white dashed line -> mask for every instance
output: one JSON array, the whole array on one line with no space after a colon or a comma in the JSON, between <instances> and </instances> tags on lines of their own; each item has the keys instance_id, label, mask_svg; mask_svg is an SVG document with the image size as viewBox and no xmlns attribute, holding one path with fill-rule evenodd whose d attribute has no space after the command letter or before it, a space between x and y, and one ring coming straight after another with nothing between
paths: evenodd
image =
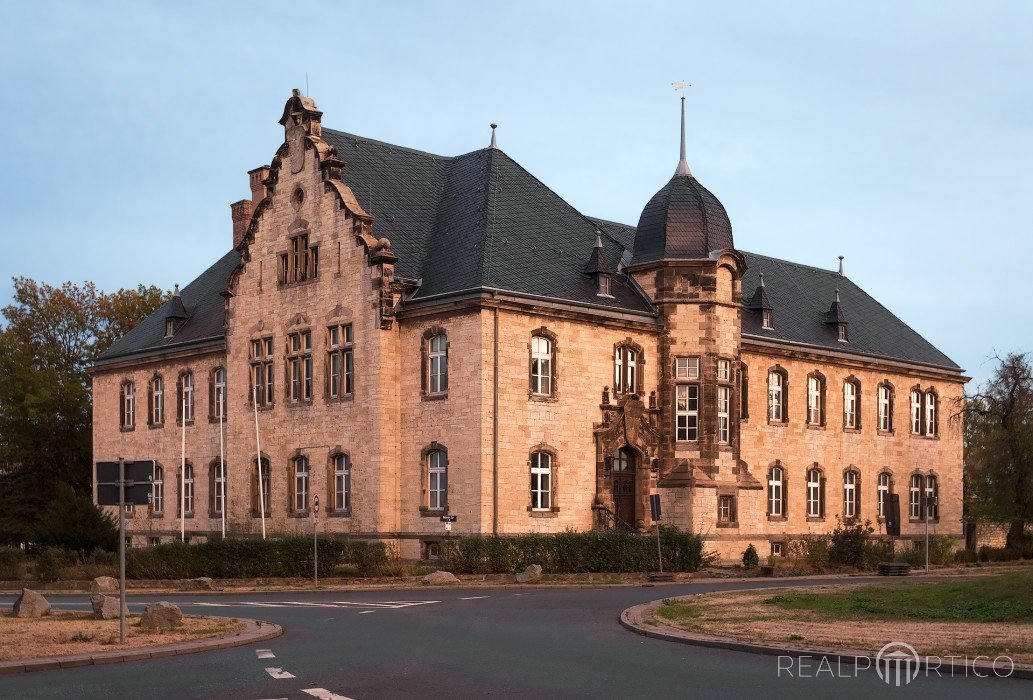
<instances>
[{"instance_id":1,"label":"white dashed line","mask_svg":"<svg viewBox=\"0 0 1033 700\"><path fill-rule=\"evenodd\" d=\"M257 649L256 652L257 658L262 659L271 658L275 658L275 654L271 650L267 649Z\"/></svg>"},{"instance_id":2,"label":"white dashed line","mask_svg":"<svg viewBox=\"0 0 1033 700\"><path fill-rule=\"evenodd\" d=\"M461 600L473 600L489 598L491 596L473 596L471 597L463 597L459 599Z\"/></svg>"},{"instance_id":3,"label":"white dashed line","mask_svg":"<svg viewBox=\"0 0 1033 700\"><path fill-rule=\"evenodd\" d=\"M272 678L277 679L292 679L296 677L294 675L277 667L268 667L264 669Z\"/></svg>"},{"instance_id":4,"label":"white dashed line","mask_svg":"<svg viewBox=\"0 0 1033 700\"><path fill-rule=\"evenodd\" d=\"M352 699L331 692L323 688L308 688L301 691L322 700L352 700Z\"/></svg>"},{"instance_id":5,"label":"white dashed line","mask_svg":"<svg viewBox=\"0 0 1033 700\"><path fill-rule=\"evenodd\" d=\"M359 614L368 614L376 612L375 610L365 610L363 611L359 611L358 615Z\"/></svg>"}]
</instances>

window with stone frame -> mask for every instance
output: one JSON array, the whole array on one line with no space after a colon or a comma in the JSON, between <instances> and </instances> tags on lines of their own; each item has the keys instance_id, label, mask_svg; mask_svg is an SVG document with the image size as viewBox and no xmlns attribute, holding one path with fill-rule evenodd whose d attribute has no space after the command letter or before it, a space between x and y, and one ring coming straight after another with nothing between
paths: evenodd
<instances>
[{"instance_id":1,"label":"window with stone frame","mask_svg":"<svg viewBox=\"0 0 1033 700\"><path fill-rule=\"evenodd\" d=\"M826 420L826 379L820 372L811 372L807 378L807 425L815 427L825 426Z\"/></svg>"},{"instance_id":2,"label":"window with stone frame","mask_svg":"<svg viewBox=\"0 0 1033 700\"><path fill-rule=\"evenodd\" d=\"M825 499L824 476L821 470L817 467L810 467L806 473L806 489L807 517L814 519L824 518L825 510Z\"/></svg>"},{"instance_id":3,"label":"window with stone frame","mask_svg":"<svg viewBox=\"0 0 1033 700\"><path fill-rule=\"evenodd\" d=\"M190 425L194 423L195 400L195 386L194 375L192 371L187 370L180 373L177 383L177 424L182 426L184 423Z\"/></svg>"},{"instance_id":4,"label":"window with stone frame","mask_svg":"<svg viewBox=\"0 0 1033 700\"><path fill-rule=\"evenodd\" d=\"M447 452L443 449L433 449L426 454L427 469L427 496L426 507L432 511L446 511L448 504L448 461Z\"/></svg>"},{"instance_id":5,"label":"window with stone frame","mask_svg":"<svg viewBox=\"0 0 1033 700\"><path fill-rule=\"evenodd\" d=\"M343 514L351 512L351 492L352 488L351 475L352 464L349 454L341 452L334 455L332 459L331 497L330 502L335 513Z\"/></svg>"},{"instance_id":6,"label":"window with stone frame","mask_svg":"<svg viewBox=\"0 0 1033 700\"><path fill-rule=\"evenodd\" d=\"M227 389L227 374L225 368L217 367L210 372L209 383L209 418L210 422L216 422L225 421L227 416L226 411Z\"/></svg>"},{"instance_id":7,"label":"window with stone frame","mask_svg":"<svg viewBox=\"0 0 1033 700\"><path fill-rule=\"evenodd\" d=\"M319 247L310 243L308 233L301 233L289 238L289 246L288 251L280 254L279 283L288 285L294 284L317 278L319 271Z\"/></svg>"},{"instance_id":8,"label":"window with stone frame","mask_svg":"<svg viewBox=\"0 0 1033 700\"><path fill-rule=\"evenodd\" d=\"M214 516L221 516L225 507L226 487L224 465L219 458L215 458L209 465L209 478L208 482L209 494L209 507L210 513Z\"/></svg>"},{"instance_id":9,"label":"window with stone frame","mask_svg":"<svg viewBox=\"0 0 1033 700\"><path fill-rule=\"evenodd\" d=\"M878 413L878 431L885 433L893 433L894 393L893 385L888 382L883 382L879 384L877 391Z\"/></svg>"},{"instance_id":10,"label":"window with stone frame","mask_svg":"<svg viewBox=\"0 0 1033 700\"><path fill-rule=\"evenodd\" d=\"M915 473L909 478L908 501L908 509L909 519L914 520L919 520L922 516L922 497L924 481L922 474Z\"/></svg>"},{"instance_id":11,"label":"window with stone frame","mask_svg":"<svg viewBox=\"0 0 1033 700\"><path fill-rule=\"evenodd\" d=\"M250 340L250 357L251 387L250 396L251 402L256 403L259 408L272 407L274 400L273 337L264 337Z\"/></svg>"},{"instance_id":12,"label":"window with stone frame","mask_svg":"<svg viewBox=\"0 0 1033 700\"><path fill-rule=\"evenodd\" d=\"M355 371L354 362L354 340L352 323L329 326L327 333L327 396L332 399L340 399L350 397L354 394Z\"/></svg>"},{"instance_id":13,"label":"window with stone frame","mask_svg":"<svg viewBox=\"0 0 1033 700\"><path fill-rule=\"evenodd\" d=\"M723 494L718 496L718 524L734 524L737 522L736 499L734 495L728 494Z\"/></svg>"},{"instance_id":14,"label":"window with stone frame","mask_svg":"<svg viewBox=\"0 0 1033 700\"><path fill-rule=\"evenodd\" d=\"M260 518L262 517L269 518L271 511L271 466L268 458L263 456L261 460L261 482L259 478L259 472L258 461L252 457L251 480L251 497L252 517Z\"/></svg>"},{"instance_id":15,"label":"window with stone frame","mask_svg":"<svg viewBox=\"0 0 1033 700\"><path fill-rule=\"evenodd\" d=\"M641 372L643 361L641 348L628 341L615 345L614 354L614 391L616 395L635 393L640 391L642 384Z\"/></svg>"},{"instance_id":16,"label":"window with stone frame","mask_svg":"<svg viewBox=\"0 0 1033 700\"><path fill-rule=\"evenodd\" d=\"M163 377L159 374L155 374L148 383L148 423L150 427L160 427L164 425L165 407L165 390Z\"/></svg>"},{"instance_id":17,"label":"window with stone frame","mask_svg":"<svg viewBox=\"0 0 1033 700\"><path fill-rule=\"evenodd\" d=\"M443 329L435 327L424 332L422 353L423 357L423 393L425 397L434 398L442 398L447 396L449 382L448 378L449 346L446 333Z\"/></svg>"},{"instance_id":18,"label":"window with stone frame","mask_svg":"<svg viewBox=\"0 0 1033 700\"><path fill-rule=\"evenodd\" d=\"M312 402L313 375L312 338L311 331L307 330L288 334L286 351L287 397L289 402L293 404Z\"/></svg>"},{"instance_id":19,"label":"window with stone frame","mask_svg":"<svg viewBox=\"0 0 1033 700\"><path fill-rule=\"evenodd\" d=\"M929 520L934 521L939 519L938 498L938 478L934 475L927 475L925 479L925 497L926 499L924 503Z\"/></svg>"},{"instance_id":20,"label":"window with stone frame","mask_svg":"<svg viewBox=\"0 0 1033 700\"><path fill-rule=\"evenodd\" d=\"M296 513L306 513L308 509L310 482L310 466L308 458L302 455L297 455L291 461L291 509Z\"/></svg>"},{"instance_id":21,"label":"window with stone frame","mask_svg":"<svg viewBox=\"0 0 1033 700\"><path fill-rule=\"evenodd\" d=\"M179 492L180 499L177 503L177 517L181 515L188 518L193 517L194 513L195 497L195 481L194 468L191 462L187 461L185 465L181 467L181 473L178 480Z\"/></svg>"},{"instance_id":22,"label":"window with stone frame","mask_svg":"<svg viewBox=\"0 0 1033 700\"><path fill-rule=\"evenodd\" d=\"M154 468L152 479L151 508L152 513L158 515L162 514L164 510L164 470L162 466L156 464Z\"/></svg>"},{"instance_id":23,"label":"window with stone frame","mask_svg":"<svg viewBox=\"0 0 1033 700\"><path fill-rule=\"evenodd\" d=\"M676 441L698 441L699 405L699 384L677 384L675 390Z\"/></svg>"},{"instance_id":24,"label":"window with stone frame","mask_svg":"<svg viewBox=\"0 0 1033 700\"><path fill-rule=\"evenodd\" d=\"M553 455L549 452L542 450L536 450L530 454L530 483L531 511L546 512L553 510Z\"/></svg>"},{"instance_id":25,"label":"window with stone frame","mask_svg":"<svg viewBox=\"0 0 1033 700\"><path fill-rule=\"evenodd\" d=\"M718 382L730 382L732 378L731 375L731 360L719 358L716 362L716 377Z\"/></svg>"},{"instance_id":26,"label":"window with stone frame","mask_svg":"<svg viewBox=\"0 0 1033 700\"><path fill-rule=\"evenodd\" d=\"M860 382L853 378L848 378L843 385L843 424L845 429L859 430L861 427L861 395Z\"/></svg>"},{"instance_id":27,"label":"window with stone frame","mask_svg":"<svg viewBox=\"0 0 1033 700\"><path fill-rule=\"evenodd\" d=\"M854 469L849 469L844 472L843 483L843 498L844 506L843 515L845 519L850 520L857 518L860 513L860 476L858 471Z\"/></svg>"},{"instance_id":28,"label":"window with stone frame","mask_svg":"<svg viewBox=\"0 0 1033 700\"><path fill-rule=\"evenodd\" d=\"M700 377L699 366L700 368L700 357L683 356L685 357L676 357L674 361L674 378L676 381L693 380L698 380Z\"/></svg>"},{"instance_id":29,"label":"window with stone frame","mask_svg":"<svg viewBox=\"0 0 1033 700\"><path fill-rule=\"evenodd\" d=\"M730 441L730 413L732 390L731 386L722 386L717 387L717 416L718 420L717 431L718 442L722 444L728 444Z\"/></svg>"},{"instance_id":30,"label":"window with stone frame","mask_svg":"<svg viewBox=\"0 0 1033 700\"><path fill-rule=\"evenodd\" d=\"M922 399L923 395L919 389L915 388L910 391L910 399L911 433L920 436L923 432L924 421L923 416L923 403Z\"/></svg>"},{"instance_id":31,"label":"window with stone frame","mask_svg":"<svg viewBox=\"0 0 1033 700\"><path fill-rule=\"evenodd\" d=\"M777 464L772 466L768 473L767 495L768 511L768 516L779 518L785 517L786 513L785 508L785 469Z\"/></svg>"},{"instance_id":32,"label":"window with stone frame","mask_svg":"<svg viewBox=\"0 0 1033 700\"><path fill-rule=\"evenodd\" d=\"M928 389L924 395L924 411L925 417L923 434L927 436L934 437L938 434L938 397L935 389Z\"/></svg>"},{"instance_id":33,"label":"window with stone frame","mask_svg":"<svg viewBox=\"0 0 1033 700\"><path fill-rule=\"evenodd\" d=\"M556 358L557 340L556 335L544 328L539 328L532 333L529 345L529 391L532 398L555 398L557 394L556 378L557 374Z\"/></svg>"},{"instance_id":34,"label":"window with stone frame","mask_svg":"<svg viewBox=\"0 0 1033 700\"><path fill-rule=\"evenodd\" d=\"M777 367L768 371L768 420L772 423L788 423L788 374L784 369Z\"/></svg>"},{"instance_id":35,"label":"window with stone frame","mask_svg":"<svg viewBox=\"0 0 1033 700\"><path fill-rule=\"evenodd\" d=\"M884 471L879 473L877 481L877 495L878 517L885 519L890 497L892 493L892 475L888 472Z\"/></svg>"},{"instance_id":36,"label":"window with stone frame","mask_svg":"<svg viewBox=\"0 0 1033 700\"><path fill-rule=\"evenodd\" d=\"M135 390L135 382L127 380L122 382L120 389L120 428L124 431L129 431L135 429L135 405L136 401Z\"/></svg>"}]
</instances>

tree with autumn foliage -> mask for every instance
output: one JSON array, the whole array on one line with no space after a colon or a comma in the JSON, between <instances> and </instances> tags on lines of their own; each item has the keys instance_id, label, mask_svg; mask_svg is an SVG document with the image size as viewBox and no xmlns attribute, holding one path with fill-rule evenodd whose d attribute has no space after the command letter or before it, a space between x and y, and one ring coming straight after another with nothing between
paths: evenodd
<instances>
[{"instance_id":1,"label":"tree with autumn foliage","mask_svg":"<svg viewBox=\"0 0 1033 700\"><path fill-rule=\"evenodd\" d=\"M20 277L14 279L14 302L1 310L4 322L0 330L0 541L13 543L31 541L41 515L65 485L84 498L91 495L92 456L91 383L87 370L95 357L167 300L168 293L154 286L144 286L105 294L89 282L80 285L69 282L57 287Z\"/></svg>"}]
</instances>

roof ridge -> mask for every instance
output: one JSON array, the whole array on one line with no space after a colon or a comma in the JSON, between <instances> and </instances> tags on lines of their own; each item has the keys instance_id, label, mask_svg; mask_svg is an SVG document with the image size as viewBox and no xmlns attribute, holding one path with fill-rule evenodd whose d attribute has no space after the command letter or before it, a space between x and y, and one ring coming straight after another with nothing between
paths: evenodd
<instances>
[{"instance_id":1,"label":"roof ridge","mask_svg":"<svg viewBox=\"0 0 1033 700\"><path fill-rule=\"evenodd\" d=\"M840 274L835 270L828 269L796 262L740 249L737 250L744 254L790 265L796 267L808 269L820 272L823 272L838 276L850 282L856 287L861 288L848 277Z\"/></svg>"}]
</instances>

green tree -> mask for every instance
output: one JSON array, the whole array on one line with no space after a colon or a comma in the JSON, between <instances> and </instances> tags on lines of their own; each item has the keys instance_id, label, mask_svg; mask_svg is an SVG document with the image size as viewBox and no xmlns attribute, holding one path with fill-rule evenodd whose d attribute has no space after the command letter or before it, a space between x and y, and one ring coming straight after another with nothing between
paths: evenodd
<instances>
[{"instance_id":1,"label":"green tree","mask_svg":"<svg viewBox=\"0 0 1033 700\"><path fill-rule=\"evenodd\" d=\"M0 541L23 542L30 540L43 510L56 496L62 483L82 495L91 494L91 385L88 369L95 357L167 299L169 294L151 285L104 294L91 283L79 285L68 283L55 287L25 278L14 278L14 303L1 310L5 323L0 330Z\"/></svg>"},{"instance_id":2,"label":"green tree","mask_svg":"<svg viewBox=\"0 0 1033 700\"><path fill-rule=\"evenodd\" d=\"M1021 550L1026 530L1033 521L1033 371L1027 354L1012 353L999 359L994 374L978 393L966 398L964 407L957 415L965 420L965 454L966 518L972 522L1004 523L1008 525L1007 548Z\"/></svg>"},{"instance_id":3,"label":"green tree","mask_svg":"<svg viewBox=\"0 0 1033 700\"><path fill-rule=\"evenodd\" d=\"M62 485L53 500L47 505L33 531L33 543L42 548L55 547L77 552L81 558L98 549L113 551L118 548L118 526L113 516L95 505L90 498L75 492L69 485Z\"/></svg>"}]
</instances>

